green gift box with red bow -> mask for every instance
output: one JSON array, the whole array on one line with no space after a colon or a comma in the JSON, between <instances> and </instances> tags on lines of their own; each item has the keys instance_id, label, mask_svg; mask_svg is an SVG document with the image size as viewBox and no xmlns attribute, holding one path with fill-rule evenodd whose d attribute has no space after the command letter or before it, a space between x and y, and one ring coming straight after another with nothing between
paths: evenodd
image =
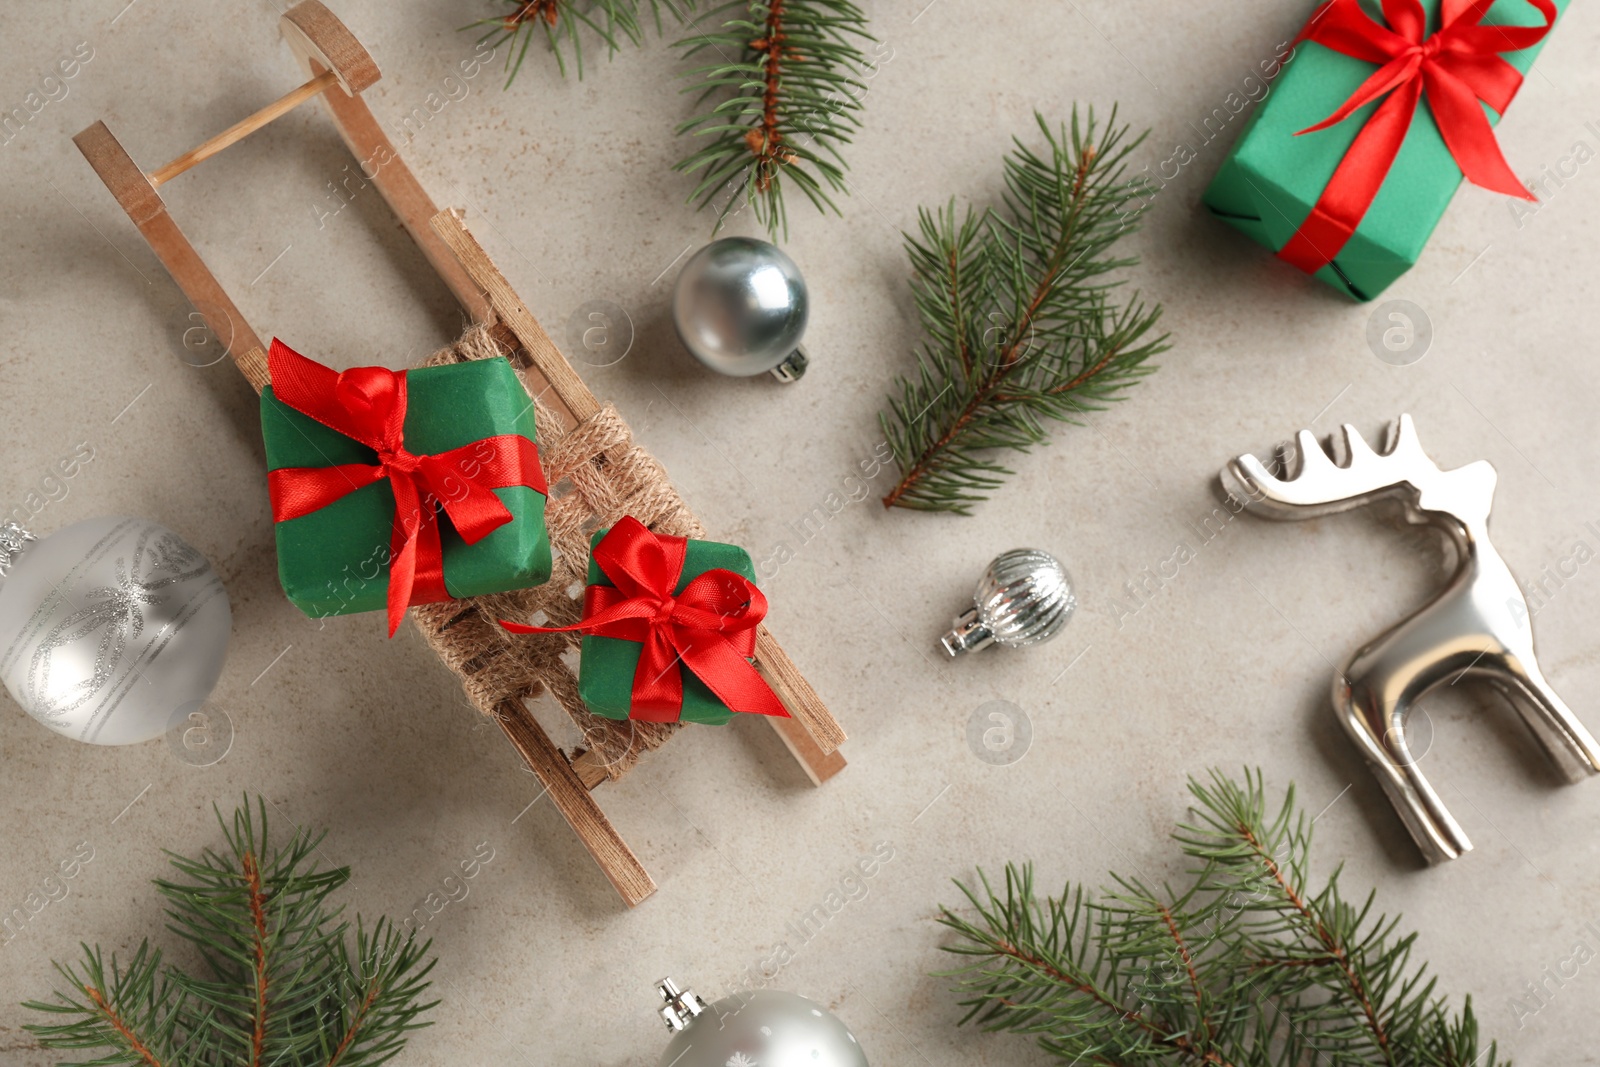
<instances>
[{"instance_id":1,"label":"green gift box with red bow","mask_svg":"<svg viewBox=\"0 0 1600 1067\"><path fill-rule=\"evenodd\" d=\"M1414 264L1464 177L1479 186L1510 196L1533 199L1505 162L1492 129L1513 97L1567 0L1384 0L1381 13L1357 0L1328 0L1316 9L1295 43L1295 52L1205 193L1204 204L1214 214L1297 267L1358 300L1372 299Z\"/></svg>"},{"instance_id":2,"label":"green gift box with red bow","mask_svg":"<svg viewBox=\"0 0 1600 1067\"><path fill-rule=\"evenodd\" d=\"M502 626L514 633L582 632L578 690L589 710L605 718L723 725L737 712L788 717L788 712L752 664L757 628L767 612L767 601L756 585L753 563L747 552L738 546L655 533L630 516L592 537L582 622L564 627L531 626L502 620Z\"/></svg>"},{"instance_id":3,"label":"green gift box with red bow","mask_svg":"<svg viewBox=\"0 0 1600 1067\"><path fill-rule=\"evenodd\" d=\"M375 366L336 372L274 341L268 358L272 384L263 390L260 403L281 583L290 600L311 618L386 609L391 636L408 605L508 591L542 584L551 573L551 552L543 518L547 488L539 463L533 406L511 366L502 358L396 372Z\"/></svg>"}]
</instances>

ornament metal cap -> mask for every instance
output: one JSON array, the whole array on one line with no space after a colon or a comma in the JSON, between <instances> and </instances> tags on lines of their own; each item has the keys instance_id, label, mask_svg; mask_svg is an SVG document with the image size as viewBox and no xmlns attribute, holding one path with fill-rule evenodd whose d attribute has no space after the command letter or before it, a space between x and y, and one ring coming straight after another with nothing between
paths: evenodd
<instances>
[{"instance_id":1,"label":"ornament metal cap","mask_svg":"<svg viewBox=\"0 0 1600 1067\"><path fill-rule=\"evenodd\" d=\"M941 644L947 654L952 657L984 648L994 643L994 634L980 621L978 609L974 607L964 612L953 620L953 628L941 637Z\"/></svg>"},{"instance_id":2,"label":"ornament metal cap","mask_svg":"<svg viewBox=\"0 0 1600 1067\"><path fill-rule=\"evenodd\" d=\"M655 987L666 1005L658 1012L669 1030L676 1032L685 1029L693 1019L707 1010L707 1004L691 990L686 988L680 989L672 978L666 977L659 981Z\"/></svg>"},{"instance_id":3,"label":"ornament metal cap","mask_svg":"<svg viewBox=\"0 0 1600 1067\"><path fill-rule=\"evenodd\" d=\"M798 346L781 362L769 371L772 377L785 384L797 381L804 375L809 365L809 358L803 346Z\"/></svg>"},{"instance_id":4,"label":"ornament metal cap","mask_svg":"<svg viewBox=\"0 0 1600 1067\"><path fill-rule=\"evenodd\" d=\"M1048 641L1063 629L1077 604L1068 574L1058 560L1047 552L1033 549L1014 549L1000 555L988 565L974 592L974 606L955 618L952 629L940 638L943 650L952 657L980 650L996 643L1013 648Z\"/></svg>"},{"instance_id":5,"label":"ornament metal cap","mask_svg":"<svg viewBox=\"0 0 1600 1067\"><path fill-rule=\"evenodd\" d=\"M0 577L4 577L17 557L28 542L36 540L35 536L14 521L6 521L0 528Z\"/></svg>"}]
</instances>

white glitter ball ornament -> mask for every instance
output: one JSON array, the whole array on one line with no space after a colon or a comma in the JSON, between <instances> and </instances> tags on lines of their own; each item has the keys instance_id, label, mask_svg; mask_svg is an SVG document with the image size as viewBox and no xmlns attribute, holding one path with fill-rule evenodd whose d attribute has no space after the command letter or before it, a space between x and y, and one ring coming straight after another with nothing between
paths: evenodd
<instances>
[{"instance_id":1,"label":"white glitter ball ornament","mask_svg":"<svg viewBox=\"0 0 1600 1067\"><path fill-rule=\"evenodd\" d=\"M79 522L38 541L11 522L0 528L0 682L31 716L57 732L84 742L106 745L132 744L161 736L181 710L205 699L220 676L231 631L231 608L220 579L203 555L172 531L147 519L103 517Z\"/></svg>"},{"instance_id":2,"label":"white glitter ball ornament","mask_svg":"<svg viewBox=\"0 0 1600 1067\"><path fill-rule=\"evenodd\" d=\"M814 1002L794 994L771 990L757 990L731 996L708 1006L690 990L680 989L671 979L664 979L657 988L665 1003L660 1014L674 1034L660 1061L660 1067L870 1067L855 1037L841 1021Z\"/></svg>"}]
</instances>

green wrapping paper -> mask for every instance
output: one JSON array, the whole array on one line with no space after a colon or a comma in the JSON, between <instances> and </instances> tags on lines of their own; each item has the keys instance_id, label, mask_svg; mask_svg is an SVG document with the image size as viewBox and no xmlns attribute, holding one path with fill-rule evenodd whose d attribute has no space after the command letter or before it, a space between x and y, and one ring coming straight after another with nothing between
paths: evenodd
<instances>
[{"instance_id":1,"label":"green wrapping paper","mask_svg":"<svg viewBox=\"0 0 1600 1067\"><path fill-rule=\"evenodd\" d=\"M388 568L395 499L387 479L357 489L321 509L275 525L280 580L288 598L310 618L385 610L389 579ZM415 454L435 454L498 435L515 434L537 441L533 406L511 366L502 358L409 370L404 434L407 448ZM445 586L452 597L460 598L530 587L547 581L551 572L551 552L544 521L545 495L524 485L492 490L514 517L474 544L467 545L441 510L439 517ZM269 385L261 394L262 431L270 470L376 462L376 452L280 402Z\"/></svg>"},{"instance_id":2,"label":"green wrapping paper","mask_svg":"<svg viewBox=\"0 0 1600 1067\"><path fill-rule=\"evenodd\" d=\"M1378 67L1313 42L1303 40L1225 160L1202 200L1211 213L1275 252L1280 251L1310 213L1344 155L1379 103L1370 103L1331 128L1296 136L1296 132L1321 122L1342 105ZM1357 300L1370 300L1415 264L1464 176L1447 147L1427 101L1419 104L1392 168L1351 239L1315 277ZM1483 19L1484 25L1541 26L1544 19L1524 0L1498 0ZM1520 72L1529 70L1542 44L1501 55ZM1431 31L1437 28L1440 0L1423 0ZM1484 105L1491 124L1500 117ZM1568 0L1554 0L1559 12Z\"/></svg>"},{"instance_id":3,"label":"green wrapping paper","mask_svg":"<svg viewBox=\"0 0 1600 1067\"><path fill-rule=\"evenodd\" d=\"M616 720L628 719L631 709L634 677L643 646L637 642L585 634L580 646L579 694L593 714ZM756 576L750 555L740 547L716 542L687 539L682 574L672 593L680 594L690 581L707 571L720 568L732 571L755 583ZM679 721L710 725L725 725L735 714L685 665L682 670L683 684L683 703ZM594 548L609 530L600 530L592 536L587 581L589 585L614 586L591 556Z\"/></svg>"}]
</instances>

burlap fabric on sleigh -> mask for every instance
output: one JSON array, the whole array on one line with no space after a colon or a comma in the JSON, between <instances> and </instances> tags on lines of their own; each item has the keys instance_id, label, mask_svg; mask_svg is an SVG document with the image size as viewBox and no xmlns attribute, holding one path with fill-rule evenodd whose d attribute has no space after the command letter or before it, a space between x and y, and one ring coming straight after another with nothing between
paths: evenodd
<instances>
[{"instance_id":1,"label":"burlap fabric on sleigh","mask_svg":"<svg viewBox=\"0 0 1600 1067\"><path fill-rule=\"evenodd\" d=\"M562 657L579 646L580 634L512 635L498 625L498 620L532 621L540 625L565 625L579 621L591 533L630 514L655 532L703 539L705 531L672 487L656 458L633 444L628 426L609 403L587 421L563 432L561 419L534 398L539 452L550 490L545 516L554 559L551 580L538 588L416 606L409 613L428 643L461 680L469 698L482 713L493 716L503 701L534 698L547 690L573 720L608 777L618 778L680 728L677 724L609 720L589 713L578 695L576 676ZM427 358L423 365L434 366L508 355L522 378L520 362L483 327L474 327L455 343Z\"/></svg>"}]
</instances>

